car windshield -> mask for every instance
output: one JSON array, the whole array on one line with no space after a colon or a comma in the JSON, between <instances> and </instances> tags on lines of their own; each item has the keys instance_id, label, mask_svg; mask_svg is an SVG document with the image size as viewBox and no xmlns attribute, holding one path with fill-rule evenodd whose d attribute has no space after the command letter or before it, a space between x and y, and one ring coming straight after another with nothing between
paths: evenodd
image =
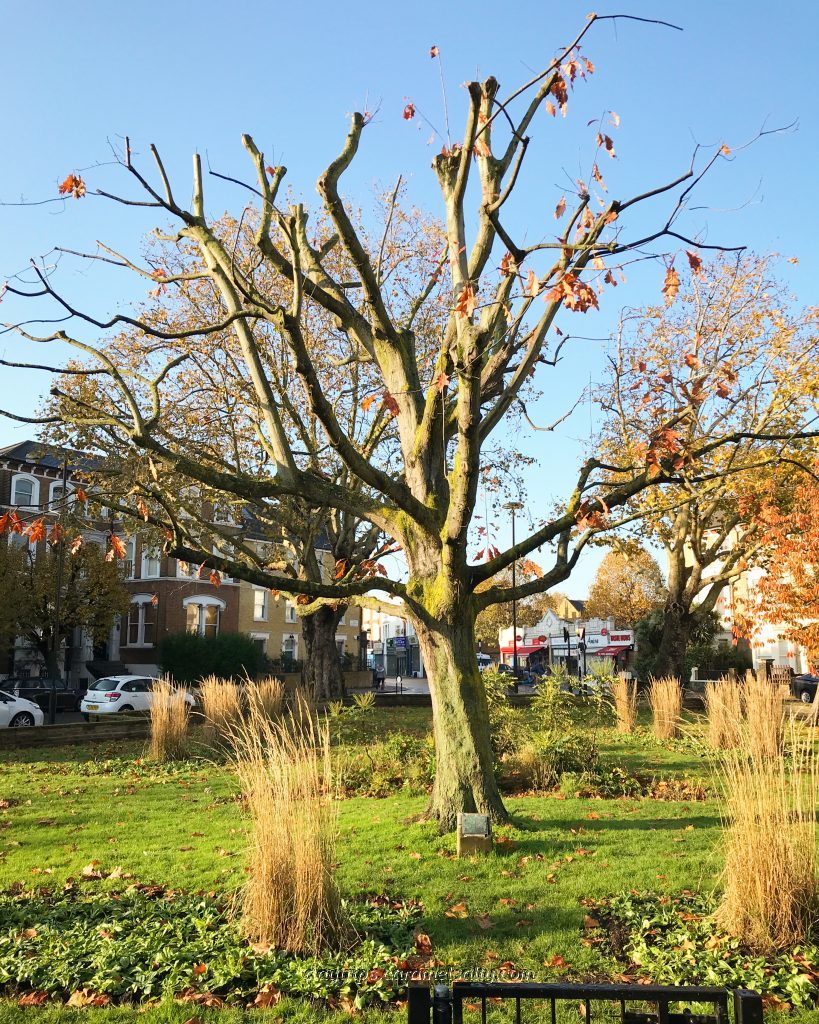
<instances>
[{"instance_id":1,"label":"car windshield","mask_svg":"<svg viewBox=\"0 0 819 1024\"><path fill-rule=\"evenodd\" d=\"M88 689L90 691L103 691L118 687L120 680L112 677L110 678L104 678L96 680L90 683Z\"/></svg>"}]
</instances>

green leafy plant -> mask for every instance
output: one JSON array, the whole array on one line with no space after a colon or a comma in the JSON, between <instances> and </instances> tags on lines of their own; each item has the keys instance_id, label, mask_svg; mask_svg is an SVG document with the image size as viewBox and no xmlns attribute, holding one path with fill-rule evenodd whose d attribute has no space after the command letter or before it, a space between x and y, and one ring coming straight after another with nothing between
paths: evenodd
<instances>
[{"instance_id":1,"label":"green leafy plant","mask_svg":"<svg viewBox=\"0 0 819 1024\"><path fill-rule=\"evenodd\" d=\"M376 705L375 694L371 692L355 693L352 698L355 708L359 711L365 712L373 709Z\"/></svg>"}]
</instances>

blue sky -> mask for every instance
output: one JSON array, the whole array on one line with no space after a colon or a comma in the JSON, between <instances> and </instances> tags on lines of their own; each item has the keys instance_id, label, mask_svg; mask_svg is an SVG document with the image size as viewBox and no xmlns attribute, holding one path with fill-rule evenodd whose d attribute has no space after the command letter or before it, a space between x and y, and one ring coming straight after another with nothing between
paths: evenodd
<instances>
[{"instance_id":1,"label":"blue sky","mask_svg":"<svg viewBox=\"0 0 819 1024\"><path fill-rule=\"evenodd\" d=\"M531 156L513 213L514 229L527 238L549 231L555 204L591 151L594 130L586 122L613 108L622 119L614 138L618 158L602 168L612 193L624 197L671 178L686 167L695 142L739 147L760 129L798 122L798 129L764 139L718 165L696 194L686 226L701 239L799 257L798 266L783 264L783 273L802 302L814 304L817 267L813 181L819 145L815 54L819 9L813 2L732 2L552 4L521 2L500 15L497 3L334 4L216 3L116 4L78 0L69 10L54 3L7 5L0 47L0 81L5 99L0 201L50 199L64 175L80 168L90 187L118 188L123 178L110 163L111 149L128 133L135 153L146 155L151 141L159 146L180 196L189 196L190 155L196 149L221 173L248 176L240 133L251 132L270 160L287 164L291 186L310 201L316 176L339 149L351 110L378 110L344 189L360 206L369 206L373 192L405 175L411 200L437 214L437 192L429 161L440 145L426 145L430 130L420 117L406 123L400 113L408 100L444 131L438 66L427 55L433 43L441 49L453 135L458 134L464 116L462 81L494 74L506 92L546 65L554 49L573 38L589 10L674 20L684 31L622 21L597 25L583 50L598 68L590 82L575 88L566 120L541 118L535 125ZM98 238L137 256L142 235L157 223L150 215L91 199L31 207L0 206L0 281L55 245L89 250ZM568 489L591 423L586 407L552 435L515 436L515 442L540 460L527 488L536 515ZM601 380L604 341L578 342L557 369L540 376L544 396L533 410L541 423L553 421L579 387ZM630 274L626 284L606 294L601 314L582 318L568 312L562 326L598 339L607 336L621 307L657 301L663 270L654 263ZM139 296L129 280L64 262L59 284L80 305L107 315ZM45 381L34 375L2 369L1 404L23 414L35 407ZM240 210L244 196L212 178L208 183L208 211ZM582 596L598 559L592 554L566 589ZM636 213L634 231L657 223L667 207L659 203ZM24 344L8 336L0 340L3 358L32 358ZM21 439L32 431L0 420L0 445ZM0 308L3 321L19 315L8 296Z\"/></svg>"}]
</instances>

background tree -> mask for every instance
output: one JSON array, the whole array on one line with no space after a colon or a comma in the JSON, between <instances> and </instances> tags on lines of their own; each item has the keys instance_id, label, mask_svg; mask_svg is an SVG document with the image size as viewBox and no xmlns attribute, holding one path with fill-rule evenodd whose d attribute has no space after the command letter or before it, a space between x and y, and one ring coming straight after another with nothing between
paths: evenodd
<instances>
[{"instance_id":1,"label":"background tree","mask_svg":"<svg viewBox=\"0 0 819 1024\"><path fill-rule=\"evenodd\" d=\"M35 556L27 544L0 545L0 605L7 610L0 622L0 646L9 645L19 636L42 657L49 678L57 677L61 645L69 640L74 630L79 627L98 643L107 637L117 615L126 615L129 607L129 594L123 583L120 566L111 561L105 561L104 553L97 544L88 543L65 555L60 605L59 631L55 639L55 606L58 552L52 548L41 547Z\"/></svg>"},{"instance_id":2,"label":"background tree","mask_svg":"<svg viewBox=\"0 0 819 1024\"><path fill-rule=\"evenodd\" d=\"M755 511L761 525L761 548L756 565L763 570L761 575L754 574L748 606L740 609L739 626L748 636L762 624L780 627L782 637L804 647L815 672L819 660L819 486L814 465L813 473L804 475L797 480L791 496L785 503L777 493L772 499L763 492L759 496Z\"/></svg>"},{"instance_id":3,"label":"background tree","mask_svg":"<svg viewBox=\"0 0 819 1024\"><path fill-rule=\"evenodd\" d=\"M764 488L772 502L789 494L793 476L812 450L817 398L817 354L816 311L798 311L772 274L771 260L752 256L721 257L706 266L691 252L685 291L672 265L666 279L666 306L648 308L623 318L611 367L610 387L602 403L609 417L601 446L601 458L643 460L658 480L669 460L678 478L634 496L628 506L640 523L636 531L664 549L667 560L667 594L655 673L683 676L687 645L697 621L711 614L724 587L741 573L759 550L763 524L755 512L755 496Z\"/></svg>"},{"instance_id":4,"label":"background tree","mask_svg":"<svg viewBox=\"0 0 819 1024\"><path fill-rule=\"evenodd\" d=\"M466 84L466 124L459 143L446 142L432 161L441 196L445 241L441 257L411 280L406 304L392 308L392 285L380 276L378 259L362 237L340 193L340 183L361 145L370 116L355 112L344 146L318 178L317 190L333 234L320 249L311 241L306 207L278 199L285 168L269 166L250 135L242 139L255 172L255 184L241 183L259 202L254 264L245 270L235 259L207 214L201 160L195 155L191 208L181 205L155 148L156 185L135 165L129 143L122 158L123 170L141 191L139 200L98 190L96 195L172 218L178 231L163 236L186 262L196 250L196 270L218 301L218 318L190 333L200 348L230 327L259 404L258 443L268 455L264 468L251 474L220 452L209 458L169 419L164 384L176 356L148 376L106 356L99 336L129 326L162 344L187 332L121 313L105 320L79 309L57 290L53 275L36 265L34 288L9 282L6 304L25 299L56 303L62 323L38 336L28 314L14 324L24 338L69 344L90 361L86 371L107 375L117 394L116 411L75 405L58 390L56 419L76 428L103 423L141 455L154 481L166 491L178 478L191 479L236 506L270 507L287 498L357 516L403 551L404 566L383 577L355 560L339 567L332 582L294 578L241 552L206 550L190 524L166 510L160 517L170 554L272 588L300 595L306 610L352 601L407 616L415 627L430 680L437 772L428 812L446 829L460 811L483 811L502 819L506 814L492 770L486 697L475 659L474 618L485 607L547 591L568 577L588 541L611 523L609 516L645 488L676 476L679 457L657 449L625 461L587 459L564 503L510 549L490 549L484 562L471 561L469 543L485 452L539 367L556 361L569 336L557 332L556 317L596 309L620 262L669 243L697 246L678 223L692 188L727 148L716 149L705 162L627 199L610 197L599 164L615 156L610 113L591 131L588 173L557 200L554 226L538 230L526 213L526 244L515 239L514 197L533 145L530 133L547 115L566 114L572 89L595 70L580 45L603 16L592 15L578 35L547 67L502 99L496 78ZM350 375L366 367L379 386L361 413L372 426L384 409L394 420L399 454L386 465L365 448L336 411L338 375L312 346L305 320L315 308L331 316ZM327 479L320 466L303 465L281 420L283 397L264 362L268 328L281 337L324 441L344 466L344 480ZM542 578L510 586L478 587L537 550L549 550L553 560ZM436 335L434 357L417 332L418 319L443 288L447 319ZM632 207L660 199L671 207L649 228L626 235ZM118 261L169 288L179 285L180 275L153 272L128 259ZM265 289L260 267L289 283L289 301ZM65 194L87 195L86 182L74 172L60 186ZM334 273L329 256L343 252L344 277ZM94 345L77 336L83 323L94 328ZM673 431L678 413L654 425ZM684 454L696 463L701 439ZM416 116L409 102L403 116Z\"/></svg>"},{"instance_id":5,"label":"background tree","mask_svg":"<svg viewBox=\"0 0 819 1024\"><path fill-rule=\"evenodd\" d=\"M605 619L614 618L617 628L634 629L637 623L666 602L667 591L660 567L652 555L640 545L632 542L624 544L606 554L592 583L584 609L586 616Z\"/></svg>"},{"instance_id":6,"label":"background tree","mask_svg":"<svg viewBox=\"0 0 819 1024\"><path fill-rule=\"evenodd\" d=\"M512 626L513 614L512 601L487 606L478 614L475 624L475 640L486 648L497 649L499 641L499 631ZM535 625L554 604L554 597L548 593L530 596L517 603L517 622L520 629ZM525 558L516 566L516 576L524 581L539 578L543 571L537 564ZM497 585L511 587L512 579L511 568L501 573L498 578L486 582L478 588L478 592Z\"/></svg>"}]
</instances>

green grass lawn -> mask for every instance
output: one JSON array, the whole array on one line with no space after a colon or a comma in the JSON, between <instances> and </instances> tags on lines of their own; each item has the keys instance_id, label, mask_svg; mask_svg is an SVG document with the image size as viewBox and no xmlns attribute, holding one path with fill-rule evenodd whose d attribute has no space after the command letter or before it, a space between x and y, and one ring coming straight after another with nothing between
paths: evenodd
<instances>
[{"instance_id":1,"label":"green grass lawn","mask_svg":"<svg viewBox=\"0 0 819 1024\"><path fill-rule=\"evenodd\" d=\"M507 960L545 981L568 975L592 978L619 972L617 966L583 941L584 900L631 889L712 891L721 872L719 814L714 800L680 802L651 799L577 799L558 793L507 798L513 824L498 829L495 853L457 860L453 836L439 836L432 825L417 823L425 797L400 791L387 798L355 797L339 801L338 875L344 895L376 891L424 903L423 929L431 939L438 960L468 969ZM142 743L116 746L6 752L0 767L0 889L16 884L58 886L95 860L104 874L115 867L143 882L154 881L173 888L229 891L241 885L245 872L245 827L234 778L224 765L200 760L164 768L143 760ZM643 733L627 738L605 729L599 736L602 759L646 773L700 776L708 774L708 763L696 745L684 740L662 744ZM395 729L423 734L430 725L426 709L378 709L360 717L359 734L362 745ZM81 1012L107 1020L187 1021L192 1007L164 1005L146 1011L123 1008ZM9 1002L0 1003L0 1024L34 1013L39 1022L62 1021L78 1012L55 1006L23 1011ZM264 1014L295 1020L315 1020L323 1011L286 999ZM221 1011L222 1020L240 1017L240 1011ZM793 1014L789 1020L807 1022L810 1016Z\"/></svg>"}]
</instances>

